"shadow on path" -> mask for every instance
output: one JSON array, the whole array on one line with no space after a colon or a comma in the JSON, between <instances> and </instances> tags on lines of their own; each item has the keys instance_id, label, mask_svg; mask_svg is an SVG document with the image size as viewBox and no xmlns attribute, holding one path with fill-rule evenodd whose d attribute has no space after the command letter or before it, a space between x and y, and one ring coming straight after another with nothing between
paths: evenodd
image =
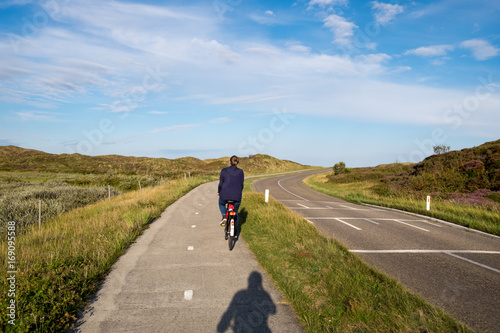
<instances>
[{"instance_id":1,"label":"shadow on path","mask_svg":"<svg viewBox=\"0 0 500 333\"><path fill-rule=\"evenodd\" d=\"M265 333L271 331L268 325L268 316L276 313L276 306L273 302L269 294L263 289L262 282L262 275L258 272L254 271L249 275L248 282L248 288L237 292L233 298L228 308L221 318L217 328L217 332L227 332L229 328L234 332Z\"/></svg>"}]
</instances>

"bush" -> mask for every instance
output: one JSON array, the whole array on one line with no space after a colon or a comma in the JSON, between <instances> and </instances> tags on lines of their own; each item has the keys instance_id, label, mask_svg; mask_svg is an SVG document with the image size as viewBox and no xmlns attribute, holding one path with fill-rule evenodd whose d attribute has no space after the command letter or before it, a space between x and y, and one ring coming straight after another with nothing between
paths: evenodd
<instances>
[{"instance_id":1,"label":"bush","mask_svg":"<svg viewBox=\"0 0 500 333\"><path fill-rule=\"evenodd\" d=\"M337 175L343 174L345 173L349 173L349 169L347 169L345 163L341 161L341 162L336 163L333 168L334 174Z\"/></svg>"}]
</instances>

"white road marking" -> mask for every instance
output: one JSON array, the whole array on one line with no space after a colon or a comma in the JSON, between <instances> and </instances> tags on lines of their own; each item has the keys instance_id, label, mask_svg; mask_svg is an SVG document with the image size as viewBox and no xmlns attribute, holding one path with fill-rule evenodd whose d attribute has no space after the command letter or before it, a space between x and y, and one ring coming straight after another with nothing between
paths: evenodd
<instances>
[{"instance_id":1,"label":"white road marking","mask_svg":"<svg viewBox=\"0 0 500 333\"><path fill-rule=\"evenodd\" d=\"M317 210L329 210L332 208L316 207L308 207L304 205L302 205L300 206L303 206L303 208L297 207L289 207L296 210L304 209ZM299 205L301 204L297 203L297 205Z\"/></svg>"},{"instance_id":2,"label":"white road marking","mask_svg":"<svg viewBox=\"0 0 500 333\"><path fill-rule=\"evenodd\" d=\"M451 256L468 262L478 266L482 267L500 274L500 270L496 269L491 267L477 262L463 257L457 255L451 252L443 252Z\"/></svg>"},{"instance_id":3,"label":"white road marking","mask_svg":"<svg viewBox=\"0 0 500 333\"><path fill-rule=\"evenodd\" d=\"M324 207L309 207L306 209L317 210L346 210L346 209L350 210L354 210L351 208L336 208L328 206ZM356 210L359 211L373 211L373 209L355 209ZM305 208L293 207L289 207L296 210L304 209ZM292 201L296 201L294 200L289 200ZM299 203L295 203L298 204L299 206Z\"/></svg>"},{"instance_id":4,"label":"white road marking","mask_svg":"<svg viewBox=\"0 0 500 333\"><path fill-rule=\"evenodd\" d=\"M419 227L413 225L408 223L406 223L396 219L391 219L391 221L394 221L402 224L407 225L414 228L419 229L424 231L429 232L429 230Z\"/></svg>"},{"instance_id":5,"label":"white road marking","mask_svg":"<svg viewBox=\"0 0 500 333\"><path fill-rule=\"evenodd\" d=\"M196 225L192 225L191 228L196 228Z\"/></svg>"},{"instance_id":6,"label":"white road marking","mask_svg":"<svg viewBox=\"0 0 500 333\"><path fill-rule=\"evenodd\" d=\"M193 296L193 290L185 290L184 293L184 299L187 300L192 300Z\"/></svg>"},{"instance_id":7,"label":"white road marking","mask_svg":"<svg viewBox=\"0 0 500 333\"><path fill-rule=\"evenodd\" d=\"M387 254L410 253L420 253L424 254L431 253L444 253L448 254L455 253L483 254L499 254L500 256L500 251L494 251L472 250L437 250L415 249L403 249L401 250L349 250L350 252L359 253L372 253L376 254L380 253L382 254L389 253Z\"/></svg>"},{"instance_id":8,"label":"white road marking","mask_svg":"<svg viewBox=\"0 0 500 333\"><path fill-rule=\"evenodd\" d=\"M491 267L461 256L456 254L494 254L500 255L500 251L466 250L421 250L415 249L413 250L409 249L407 250L349 250L350 252L355 253L381 254L435 254L437 253L446 254L455 258L466 261L473 264L484 268L500 274L500 270Z\"/></svg>"},{"instance_id":9,"label":"white road marking","mask_svg":"<svg viewBox=\"0 0 500 333\"><path fill-rule=\"evenodd\" d=\"M309 209L309 207L299 203L296 204L304 208Z\"/></svg>"},{"instance_id":10,"label":"white road marking","mask_svg":"<svg viewBox=\"0 0 500 333\"><path fill-rule=\"evenodd\" d=\"M426 223L428 224L439 228L443 228L441 227L443 226L436 223L423 220L415 220L413 221Z\"/></svg>"},{"instance_id":11,"label":"white road marking","mask_svg":"<svg viewBox=\"0 0 500 333\"><path fill-rule=\"evenodd\" d=\"M338 218L336 218L334 219L349 226L357 230L363 230L359 228L340 219Z\"/></svg>"},{"instance_id":12,"label":"white road marking","mask_svg":"<svg viewBox=\"0 0 500 333\"><path fill-rule=\"evenodd\" d=\"M307 222L311 224L313 224L315 223L307 219L306 220Z\"/></svg>"},{"instance_id":13,"label":"white road marking","mask_svg":"<svg viewBox=\"0 0 500 333\"><path fill-rule=\"evenodd\" d=\"M367 218L363 219L374 224L378 225L381 223L379 223Z\"/></svg>"},{"instance_id":14,"label":"white road marking","mask_svg":"<svg viewBox=\"0 0 500 333\"><path fill-rule=\"evenodd\" d=\"M194 246L188 246L187 250L190 251L194 250Z\"/></svg>"},{"instance_id":15,"label":"white road marking","mask_svg":"<svg viewBox=\"0 0 500 333\"><path fill-rule=\"evenodd\" d=\"M344 207L351 210L358 210L360 209L350 206L344 205L340 205L338 206Z\"/></svg>"},{"instance_id":16,"label":"white road marking","mask_svg":"<svg viewBox=\"0 0 500 333\"><path fill-rule=\"evenodd\" d=\"M281 188L285 191L292 195L297 197L305 201L309 201L309 200L302 197L293 193L290 191L284 188L281 184L281 179L280 181L279 179L278 184L280 187Z\"/></svg>"}]
</instances>

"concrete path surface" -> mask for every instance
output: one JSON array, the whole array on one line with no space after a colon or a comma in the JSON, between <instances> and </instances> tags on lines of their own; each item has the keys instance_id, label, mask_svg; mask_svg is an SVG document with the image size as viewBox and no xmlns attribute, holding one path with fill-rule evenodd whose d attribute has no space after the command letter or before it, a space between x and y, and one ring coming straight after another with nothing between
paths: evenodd
<instances>
[{"instance_id":1,"label":"concrete path surface","mask_svg":"<svg viewBox=\"0 0 500 333\"><path fill-rule=\"evenodd\" d=\"M153 222L150 226L115 264L93 301L87 307L76 325L75 332L304 332L296 316L259 265L243 239L238 240L233 250L229 251L227 243L224 239L223 228L219 226L220 216L217 203L217 182L212 182L198 187L167 208L158 220Z\"/></svg>"}]
</instances>

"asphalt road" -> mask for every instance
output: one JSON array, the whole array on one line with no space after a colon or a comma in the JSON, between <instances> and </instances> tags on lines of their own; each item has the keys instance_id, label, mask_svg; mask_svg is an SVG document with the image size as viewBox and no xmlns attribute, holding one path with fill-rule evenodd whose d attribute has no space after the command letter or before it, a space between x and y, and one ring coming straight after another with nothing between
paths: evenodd
<instances>
[{"instance_id":1,"label":"asphalt road","mask_svg":"<svg viewBox=\"0 0 500 333\"><path fill-rule=\"evenodd\" d=\"M115 264L95 298L80 317L74 332L197 332L284 332L304 332L296 316L259 265L245 242L240 238L231 252L224 238L223 228L219 226L221 216L218 207L217 183L212 182L198 187L167 208L160 218L153 222L150 226Z\"/></svg>"},{"instance_id":2,"label":"asphalt road","mask_svg":"<svg viewBox=\"0 0 500 333\"><path fill-rule=\"evenodd\" d=\"M366 206L352 204L339 199L316 192L304 186L300 181L307 176L318 171L262 179L253 183L254 189L259 192L269 189L270 195L291 209L300 213L321 232L326 236L335 238L370 265L398 280L408 288L449 313L472 328L484 332L500 332L500 238L483 235L426 219L405 214Z\"/></svg>"}]
</instances>

